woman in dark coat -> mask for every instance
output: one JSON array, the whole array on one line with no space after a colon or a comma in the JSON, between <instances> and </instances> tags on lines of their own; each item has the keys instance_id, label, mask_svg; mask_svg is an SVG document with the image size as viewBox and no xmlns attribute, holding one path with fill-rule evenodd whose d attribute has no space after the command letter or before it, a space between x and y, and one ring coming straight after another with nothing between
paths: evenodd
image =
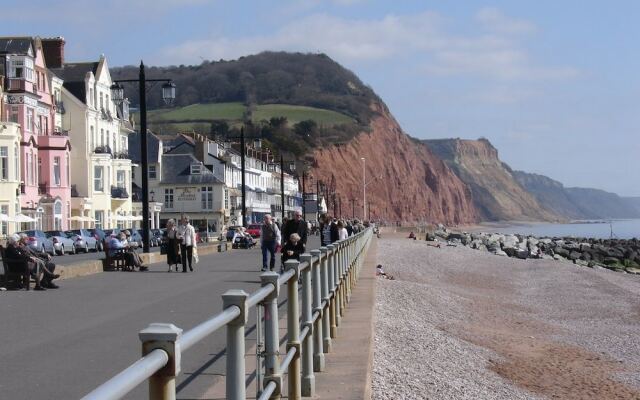
<instances>
[{"instance_id":1,"label":"woman in dark coat","mask_svg":"<svg viewBox=\"0 0 640 400\"><path fill-rule=\"evenodd\" d=\"M181 262L180 251L180 239L178 238L177 231L175 224L175 220L171 219L167 221L166 230L164 234L164 239L166 248L167 262L169 266L168 272L172 272L172 266L175 265L176 273L178 270L178 266Z\"/></svg>"}]
</instances>

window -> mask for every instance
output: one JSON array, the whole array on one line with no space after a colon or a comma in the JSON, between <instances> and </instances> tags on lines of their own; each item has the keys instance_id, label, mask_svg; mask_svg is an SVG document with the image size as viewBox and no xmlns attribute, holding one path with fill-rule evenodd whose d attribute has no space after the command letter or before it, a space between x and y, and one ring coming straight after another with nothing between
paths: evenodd
<instances>
[{"instance_id":1,"label":"window","mask_svg":"<svg viewBox=\"0 0 640 400\"><path fill-rule=\"evenodd\" d=\"M26 129L29 131L33 132L34 130L35 121L34 116L34 110L31 108L27 108L27 118Z\"/></svg>"},{"instance_id":2,"label":"window","mask_svg":"<svg viewBox=\"0 0 640 400\"><path fill-rule=\"evenodd\" d=\"M14 150L14 177L16 181L19 181L20 179L19 164L19 151L17 146Z\"/></svg>"},{"instance_id":3,"label":"window","mask_svg":"<svg viewBox=\"0 0 640 400\"><path fill-rule=\"evenodd\" d=\"M104 133L104 129L101 129L100 140L100 145L103 146L104 146L105 143L104 138L105 140Z\"/></svg>"},{"instance_id":4,"label":"window","mask_svg":"<svg viewBox=\"0 0 640 400\"><path fill-rule=\"evenodd\" d=\"M94 210L94 217L96 221L95 223L95 227L98 229L102 229L103 228L104 218L104 211L100 210L96 210L95 212Z\"/></svg>"},{"instance_id":5,"label":"window","mask_svg":"<svg viewBox=\"0 0 640 400\"><path fill-rule=\"evenodd\" d=\"M93 88L90 88L89 91L89 101L90 105L94 106L94 92Z\"/></svg>"},{"instance_id":6,"label":"window","mask_svg":"<svg viewBox=\"0 0 640 400\"><path fill-rule=\"evenodd\" d=\"M66 166L66 185L69 186L70 184L70 163L69 154L66 154L65 158Z\"/></svg>"},{"instance_id":7,"label":"window","mask_svg":"<svg viewBox=\"0 0 640 400\"><path fill-rule=\"evenodd\" d=\"M10 122L19 123L19 108L16 106L10 106L8 112L9 114L8 119Z\"/></svg>"},{"instance_id":8,"label":"window","mask_svg":"<svg viewBox=\"0 0 640 400\"><path fill-rule=\"evenodd\" d=\"M100 166L95 166L94 169L94 191L99 192L105 191L104 190L103 179L104 167Z\"/></svg>"},{"instance_id":9,"label":"window","mask_svg":"<svg viewBox=\"0 0 640 400\"><path fill-rule=\"evenodd\" d=\"M90 151L93 151L95 148L95 137L94 126L90 126L90 139L89 137L90 145Z\"/></svg>"},{"instance_id":10,"label":"window","mask_svg":"<svg viewBox=\"0 0 640 400\"><path fill-rule=\"evenodd\" d=\"M37 168L38 176L42 176L42 160L39 156L37 160L38 163ZM36 177L35 181L37 182L38 180Z\"/></svg>"},{"instance_id":11,"label":"window","mask_svg":"<svg viewBox=\"0 0 640 400\"><path fill-rule=\"evenodd\" d=\"M124 153L127 153L127 138L125 137L121 137L121 142L120 151Z\"/></svg>"},{"instance_id":12,"label":"window","mask_svg":"<svg viewBox=\"0 0 640 400\"><path fill-rule=\"evenodd\" d=\"M224 189L223 188L224 196L224 208L229 210L230 206L229 191Z\"/></svg>"},{"instance_id":13,"label":"window","mask_svg":"<svg viewBox=\"0 0 640 400\"><path fill-rule=\"evenodd\" d=\"M53 165L54 173L54 184L57 186L61 186L61 174L60 157L54 157Z\"/></svg>"},{"instance_id":14,"label":"window","mask_svg":"<svg viewBox=\"0 0 640 400\"><path fill-rule=\"evenodd\" d=\"M156 166L154 165L149 165L148 168L148 178L151 179L157 179L157 173Z\"/></svg>"},{"instance_id":15,"label":"window","mask_svg":"<svg viewBox=\"0 0 640 400\"><path fill-rule=\"evenodd\" d=\"M164 200L165 208L173 208L174 196L174 190L172 189L164 189Z\"/></svg>"},{"instance_id":16,"label":"window","mask_svg":"<svg viewBox=\"0 0 640 400\"><path fill-rule=\"evenodd\" d=\"M117 134L116 136L115 132L112 138L113 147L112 150L114 152L116 152L117 146L116 148L117 142L117 136L116 138Z\"/></svg>"},{"instance_id":17,"label":"window","mask_svg":"<svg viewBox=\"0 0 640 400\"><path fill-rule=\"evenodd\" d=\"M126 182L125 171L123 170L118 170L116 173L116 183L117 187L121 188L125 188L126 186Z\"/></svg>"},{"instance_id":18,"label":"window","mask_svg":"<svg viewBox=\"0 0 640 400\"><path fill-rule=\"evenodd\" d=\"M200 164L192 164L191 167L190 173L194 175L203 173L202 172L202 168L201 170L202 165Z\"/></svg>"},{"instance_id":19,"label":"window","mask_svg":"<svg viewBox=\"0 0 640 400\"><path fill-rule=\"evenodd\" d=\"M0 179L5 180L9 180L9 176L8 167L9 169L8 149L6 146L2 146L1 148L0 146Z\"/></svg>"},{"instance_id":20,"label":"window","mask_svg":"<svg viewBox=\"0 0 640 400\"><path fill-rule=\"evenodd\" d=\"M101 91L99 95L100 102L99 105L100 103L100 108L103 109L104 107L103 98L103 94Z\"/></svg>"},{"instance_id":21,"label":"window","mask_svg":"<svg viewBox=\"0 0 640 400\"><path fill-rule=\"evenodd\" d=\"M26 175L26 183L30 185L33 184L32 174L33 174L32 154L28 152L27 156Z\"/></svg>"},{"instance_id":22,"label":"window","mask_svg":"<svg viewBox=\"0 0 640 400\"><path fill-rule=\"evenodd\" d=\"M5 235L5 237L8 233L8 224L6 221L2 221L0 225L0 234ZM0 208L0 213L7 215L8 215L8 205L1 205Z\"/></svg>"},{"instance_id":23,"label":"window","mask_svg":"<svg viewBox=\"0 0 640 400\"><path fill-rule=\"evenodd\" d=\"M213 209L213 192L212 187L208 186L210 187L202 187L201 190L201 205L202 209L209 210Z\"/></svg>"}]
</instances>

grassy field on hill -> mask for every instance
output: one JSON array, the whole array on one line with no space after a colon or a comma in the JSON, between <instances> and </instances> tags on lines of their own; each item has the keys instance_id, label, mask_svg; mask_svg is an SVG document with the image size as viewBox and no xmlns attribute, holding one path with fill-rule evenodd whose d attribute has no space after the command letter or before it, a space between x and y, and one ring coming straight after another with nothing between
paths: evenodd
<instances>
[{"instance_id":1,"label":"grassy field on hill","mask_svg":"<svg viewBox=\"0 0 640 400\"><path fill-rule=\"evenodd\" d=\"M148 111L148 120L152 123L157 124L170 123L178 125L182 128L187 128L193 123L201 123L205 121L222 120L231 121L231 125L236 121L241 121L246 108L241 102L227 103L196 104L174 109L161 109ZM304 120L313 120L320 125L328 126L354 122L352 118L340 113L328 110L311 107L281 104L256 105L252 118L256 122L269 119L273 117L286 117L290 126Z\"/></svg>"}]
</instances>

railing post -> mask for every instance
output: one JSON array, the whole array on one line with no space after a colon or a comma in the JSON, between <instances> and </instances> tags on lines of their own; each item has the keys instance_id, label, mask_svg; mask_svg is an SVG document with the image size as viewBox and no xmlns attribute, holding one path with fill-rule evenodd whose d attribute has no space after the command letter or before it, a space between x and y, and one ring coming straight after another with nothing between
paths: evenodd
<instances>
[{"instance_id":1,"label":"railing post","mask_svg":"<svg viewBox=\"0 0 640 400\"><path fill-rule=\"evenodd\" d=\"M303 397L312 397L315 393L315 381L313 359L313 337L314 333L312 305L312 285L311 281L312 257L310 253L305 253L300 256L301 263L307 262L308 267L302 271L302 325L308 329L308 333L302 344L302 385L301 392Z\"/></svg>"},{"instance_id":2,"label":"railing post","mask_svg":"<svg viewBox=\"0 0 640 400\"><path fill-rule=\"evenodd\" d=\"M139 332L139 338L142 343L142 355L144 356L157 349L161 349L167 353L169 360L165 367L162 368L149 378L148 386L149 390L149 399L154 400L176 400L176 376L180 373L181 363L181 354L179 340L182 333L181 329L172 324L158 323L153 323Z\"/></svg>"},{"instance_id":3,"label":"railing post","mask_svg":"<svg viewBox=\"0 0 640 400\"><path fill-rule=\"evenodd\" d=\"M328 354L331 350L330 320L331 308L331 300L329 295L328 266L327 268L328 258L328 251L327 247L321 247L320 250L323 256L320 264L322 295L323 300L326 303L323 312L322 331L323 341L323 352Z\"/></svg>"},{"instance_id":4,"label":"railing post","mask_svg":"<svg viewBox=\"0 0 640 400\"><path fill-rule=\"evenodd\" d=\"M269 271L260 275L262 286L273 285L274 289L269 296L264 299L265 331L265 367L264 388L271 382L276 382L276 389L270 398L272 400L276 400L281 398L282 388L282 376L280 372L278 356L279 354L279 342L278 299L280 287L278 283L279 274L275 272Z\"/></svg>"},{"instance_id":5,"label":"railing post","mask_svg":"<svg viewBox=\"0 0 640 400\"><path fill-rule=\"evenodd\" d=\"M286 348L287 352L292 348L296 348L296 353L289 365L288 372L288 399L299 400L301 396L301 363L300 359L301 351L301 344L299 338L300 334L299 313L298 281L300 277L299 261L295 260L287 260L285 263L285 271L291 270L295 271L295 275L287 281L287 328L288 336Z\"/></svg>"},{"instance_id":6,"label":"railing post","mask_svg":"<svg viewBox=\"0 0 640 400\"><path fill-rule=\"evenodd\" d=\"M311 255L315 261L312 264L313 306L314 313L318 311L319 315L314 324L313 336L314 342L313 348L314 352L313 363L314 372L320 372L324 370L325 362L323 350L323 317L324 311L322 307L322 297L321 270L320 261L321 251L316 249L311 251Z\"/></svg>"},{"instance_id":7,"label":"railing post","mask_svg":"<svg viewBox=\"0 0 640 400\"><path fill-rule=\"evenodd\" d=\"M330 299L330 304L329 308L330 312L330 334L331 338L337 338L337 327L339 323L337 312L338 311L337 304L339 297L338 285L339 285L338 275L336 273L334 258L335 252L335 246L331 244L327 246L328 251L327 256L327 264L329 280L328 281L328 287Z\"/></svg>"},{"instance_id":8,"label":"railing post","mask_svg":"<svg viewBox=\"0 0 640 400\"><path fill-rule=\"evenodd\" d=\"M222 295L224 309L234 306L238 307L240 311L240 315L235 319L227 324L226 374L226 399L231 400L246 400L245 377L245 328L248 318L248 313L246 302L249 295L244 290L229 290Z\"/></svg>"}]
</instances>

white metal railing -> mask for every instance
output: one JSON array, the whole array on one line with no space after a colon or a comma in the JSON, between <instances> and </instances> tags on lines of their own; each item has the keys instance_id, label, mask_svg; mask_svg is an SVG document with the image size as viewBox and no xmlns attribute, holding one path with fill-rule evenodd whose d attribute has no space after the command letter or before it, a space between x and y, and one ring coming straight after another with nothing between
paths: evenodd
<instances>
[{"instance_id":1,"label":"white metal railing","mask_svg":"<svg viewBox=\"0 0 640 400\"><path fill-rule=\"evenodd\" d=\"M264 369L258 361L256 373L261 384L257 398L262 399L279 399L283 393L283 370L288 372L288 399L315 396L315 372L325 371L325 354L330 352L353 288L357 282L372 235L370 228L344 240L301 255L300 261L288 260L285 264L286 273L266 272L260 275L262 287L251 294L241 290L230 290L223 294L223 311L185 332L174 325L153 323L139 333L143 349L143 357L85 396L82 400L100 400L119 399L148 379L149 400L176 400L176 378L180 372L182 353L226 325L226 398L232 400L246 400L245 371L245 328L250 308L257 307L258 323L256 328L258 336L264 335L264 350L257 359L264 357ZM286 353L280 363L279 357L278 298L281 286L287 285L287 334ZM299 291L299 280L303 285Z\"/></svg>"}]
</instances>

